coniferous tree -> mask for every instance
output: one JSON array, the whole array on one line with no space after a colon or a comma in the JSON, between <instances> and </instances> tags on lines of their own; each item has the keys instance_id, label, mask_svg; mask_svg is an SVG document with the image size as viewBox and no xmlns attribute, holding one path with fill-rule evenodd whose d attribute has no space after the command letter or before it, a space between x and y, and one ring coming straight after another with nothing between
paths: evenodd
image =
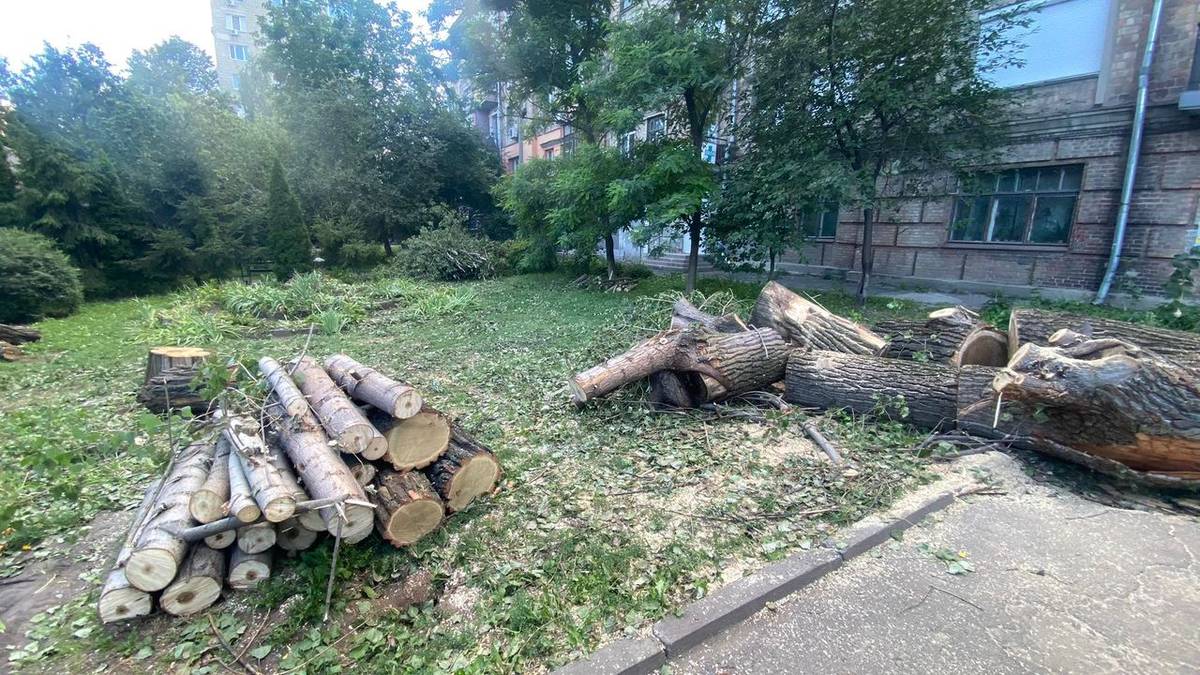
<instances>
[{"instance_id":1,"label":"coniferous tree","mask_svg":"<svg viewBox=\"0 0 1200 675\"><path fill-rule=\"evenodd\" d=\"M288 185L280 163L277 159L272 166L268 191L266 219L267 227L267 241L275 275L281 280L285 280L295 273L309 270L312 266L311 243L307 226L303 222L299 205Z\"/></svg>"}]
</instances>

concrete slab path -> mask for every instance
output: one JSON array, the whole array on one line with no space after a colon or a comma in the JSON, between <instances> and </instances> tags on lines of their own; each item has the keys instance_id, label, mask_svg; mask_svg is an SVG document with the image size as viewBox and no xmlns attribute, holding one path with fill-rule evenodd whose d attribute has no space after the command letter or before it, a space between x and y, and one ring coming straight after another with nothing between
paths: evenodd
<instances>
[{"instance_id":1,"label":"concrete slab path","mask_svg":"<svg viewBox=\"0 0 1200 675\"><path fill-rule=\"evenodd\" d=\"M907 531L904 535L846 563L842 568L717 637L668 662L671 674L809 673L1016 673L1039 672L1096 673L1200 673L1200 523L1197 518L1114 509L1028 479L1015 459L992 456L984 463L1003 495L972 495ZM953 576L937 553L963 554L975 571Z\"/></svg>"}]
</instances>

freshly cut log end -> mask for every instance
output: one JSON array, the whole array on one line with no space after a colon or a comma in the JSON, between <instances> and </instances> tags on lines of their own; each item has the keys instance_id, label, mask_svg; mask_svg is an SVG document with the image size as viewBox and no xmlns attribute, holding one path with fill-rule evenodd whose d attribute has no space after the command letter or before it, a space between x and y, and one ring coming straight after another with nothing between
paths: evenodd
<instances>
[{"instance_id":1,"label":"freshly cut log end","mask_svg":"<svg viewBox=\"0 0 1200 675\"><path fill-rule=\"evenodd\" d=\"M279 548L288 551L297 551L309 549L316 541L318 533L304 527L297 518L292 518L278 525L276 529L276 543Z\"/></svg>"},{"instance_id":2,"label":"freshly cut log end","mask_svg":"<svg viewBox=\"0 0 1200 675\"><path fill-rule=\"evenodd\" d=\"M476 497L491 492L499 479L501 471L499 463L494 454L460 429L455 427L450 445L446 453L428 469L429 481L450 511L459 511L467 507Z\"/></svg>"},{"instance_id":3,"label":"freshly cut log end","mask_svg":"<svg viewBox=\"0 0 1200 675\"><path fill-rule=\"evenodd\" d=\"M199 544L194 547L187 560L181 568L177 579L165 589L160 599L160 605L164 611L175 616L188 616L207 608L219 599L225 574L225 556L223 552Z\"/></svg>"},{"instance_id":4,"label":"freshly cut log end","mask_svg":"<svg viewBox=\"0 0 1200 675\"><path fill-rule=\"evenodd\" d=\"M157 591L163 589L174 579L180 562L172 551L154 548L134 551L127 562L125 569L126 575L135 586L149 592Z\"/></svg>"},{"instance_id":5,"label":"freshly cut log end","mask_svg":"<svg viewBox=\"0 0 1200 675\"><path fill-rule=\"evenodd\" d=\"M403 473L386 470L379 474L376 484L376 525L382 537L398 548L415 543L438 527L446 514L442 501L435 492L427 478L419 472L409 472Z\"/></svg>"},{"instance_id":6,"label":"freshly cut log end","mask_svg":"<svg viewBox=\"0 0 1200 675\"><path fill-rule=\"evenodd\" d=\"M377 474L377 469L375 465L369 462L364 462L353 456L349 456L345 461L356 481L360 486L365 487L373 482Z\"/></svg>"},{"instance_id":7,"label":"freshly cut log end","mask_svg":"<svg viewBox=\"0 0 1200 675\"><path fill-rule=\"evenodd\" d=\"M277 540L276 526L272 523L260 522L237 529L237 548L245 553L251 554L263 552L274 546Z\"/></svg>"},{"instance_id":8,"label":"freshly cut log end","mask_svg":"<svg viewBox=\"0 0 1200 675\"><path fill-rule=\"evenodd\" d=\"M368 459L378 459L386 454L388 447L387 441L369 422L363 414L315 361L306 356L297 363L296 372L300 387L316 416L331 438L337 441L342 450L351 454L359 454Z\"/></svg>"},{"instance_id":9,"label":"freshly cut log end","mask_svg":"<svg viewBox=\"0 0 1200 675\"><path fill-rule=\"evenodd\" d=\"M213 549L224 549L228 548L234 544L236 540L236 530L227 530L204 538L205 545Z\"/></svg>"},{"instance_id":10,"label":"freshly cut log end","mask_svg":"<svg viewBox=\"0 0 1200 675\"><path fill-rule=\"evenodd\" d=\"M325 367L332 378L348 395L355 399L369 404L399 419L406 419L418 413L422 409L423 401L419 393L409 384L390 378L344 354L336 354L326 359Z\"/></svg>"},{"instance_id":11,"label":"freshly cut log end","mask_svg":"<svg viewBox=\"0 0 1200 675\"><path fill-rule=\"evenodd\" d=\"M959 306L932 311L924 321L895 320L882 322L875 328L888 337L888 343L880 355L888 357L935 363L945 363L956 366L969 366L974 365L1000 367L1008 362L1007 336L979 320L976 314Z\"/></svg>"},{"instance_id":12,"label":"freshly cut log end","mask_svg":"<svg viewBox=\"0 0 1200 675\"><path fill-rule=\"evenodd\" d=\"M252 589L262 582L270 578L272 556L270 551L254 554L248 554L239 549L235 548L232 553L229 564L229 572L227 581L230 588L238 590Z\"/></svg>"},{"instance_id":13,"label":"freshly cut log end","mask_svg":"<svg viewBox=\"0 0 1200 675\"><path fill-rule=\"evenodd\" d=\"M297 515L296 518L300 525L309 530L317 533L327 531L327 526L326 521L319 510L313 510Z\"/></svg>"},{"instance_id":14,"label":"freshly cut log end","mask_svg":"<svg viewBox=\"0 0 1200 675\"><path fill-rule=\"evenodd\" d=\"M150 593L138 589L130 585L123 570L113 570L108 576L101 592L98 605L100 619L104 623L110 623L148 615L153 611L153 603Z\"/></svg>"},{"instance_id":15,"label":"freshly cut log end","mask_svg":"<svg viewBox=\"0 0 1200 675\"><path fill-rule=\"evenodd\" d=\"M797 345L818 349L865 355L878 355L886 347L887 341L868 329L849 320L834 314L817 304L795 293L777 282L771 281L764 286L756 302L749 325L758 328L773 328L787 341Z\"/></svg>"},{"instance_id":16,"label":"freshly cut log end","mask_svg":"<svg viewBox=\"0 0 1200 675\"><path fill-rule=\"evenodd\" d=\"M388 451L384 457L396 470L401 471L426 467L438 458L448 448L451 432L451 425L448 419L441 413L426 405L419 413L401 420L380 411L373 412L369 419L384 436L388 445Z\"/></svg>"},{"instance_id":17,"label":"freshly cut log end","mask_svg":"<svg viewBox=\"0 0 1200 675\"><path fill-rule=\"evenodd\" d=\"M974 330L965 338L952 362L955 366L979 366L1002 367L1008 363L1009 357L1009 346L1007 337L1004 333L994 329L981 327Z\"/></svg>"},{"instance_id":18,"label":"freshly cut log end","mask_svg":"<svg viewBox=\"0 0 1200 675\"><path fill-rule=\"evenodd\" d=\"M280 470L262 436L259 424L250 418L242 417L231 417L223 434L237 458L251 493L263 516L270 522L280 522L294 515L298 485Z\"/></svg>"},{"instance_id":19,"label":"freshly cut log end","mask_svg":"<svg viewBox=\"0 0 1200 675\"><path fill-rule=\"evenodd\" d=\"M228 471L230 487L230 500L227 507L228 513L244 523L252 523L258 520L262 514L260 508L253 498L239 457L236 452L231 451L228 456Z\"/></svg>"},{"instance_id":20,"label":"freshly cut log end","mask_svg":"<svg viewBox=\"0 0 1200 675\"><path fill-rule=\"evenodd\" d=\"M1148 326L1116 320L1034 309L1021 308L1011 311L1008 333L1010 353L1015 355L1021 346L1032 343L1041 346L1049 346L1051 336L1059 330L1066 329L1094 339L1111 338L1130 343L1180 365L1190 368L1200 368L1200 334L1195 333Z\"/></svg>"}]
</instances>

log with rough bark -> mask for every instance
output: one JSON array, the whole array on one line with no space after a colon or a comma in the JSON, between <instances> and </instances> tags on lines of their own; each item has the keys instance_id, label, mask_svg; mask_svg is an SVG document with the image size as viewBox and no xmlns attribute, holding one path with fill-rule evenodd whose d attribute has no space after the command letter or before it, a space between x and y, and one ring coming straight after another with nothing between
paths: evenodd
<instances>
[{"instance_id":1,"label":"log with rough bark","mask_svg":"<svg viewBox=\"0 0 1200 675\"><path fill-rule=\"evenodd\" d=\"M431 484L451 512L464 509L477 497L492 491L501 474L500 464L493 453L456 425L452 429L451 441L446 453L425 471Z\"/></svg>"},{"instance_id":2,"label":"log with rough bark","mask_svg":"<svg viewBox=\"0 0 1200 675\"><path fill-rule=\"evenodd\" d=\"M263 438L259 423L247 417L235 416L229 418L223 433L233 451L237 454L252 496L267 521L280 522L289 518L294 514L297 500L296 489L299 485L285 479L273 460L271 451Z\"/></svg>"},{"instance_id":3,"label":"log with rough bark","mask_svg":"<svg viewBox=\"0 0 1200 675\"><path fill-rule=\"evenodd\" d=\"M360 410L334 382L316 361L307 356L302 358L296 366L294 375L313 412L331 438L337 441L342 450L352 454L361 454L368 459L378 459L387 452L387 441L370 423Z\"/></svg>"},{"instance_id":4,"label":"log with rough bark","mask_svg":"<svg viewBox=\"0 0 1200 675\"><path fill-rule=\"evenodd\" d=\"M782 379L790 347L777 332L767 327L736 333L715 333L698 324L681 330L669 330L639 344L622 354L574 376L569 383L574 402L579 405L661 371L694 372L709 378L720 385L718 397L707 387L704 394L706 400L714 400L764 388Z\"/></svg>"},{"instance_id":5,"label":"log with rough bark","mask_svg":"<svg viewBox=\"0 0 1200 675\"><path fill-rule=\"evenodd\" d=\"M959 306L932 311L925 321L894 321L884 322L875 327L890 340L880 355L891 358L899 358L936 363L945 363L955 366L976 365L1000 367L1008 362L1008 347L1006 335L979 320L978 315Z\"/></svg>"},{"instance_id":6,"label":"log with rough bark","mask_svg":"<svg viewBox=\"0 0 1200 675\"><path fill-rule=\"evenodd\" d=\"M894 419L927 428L935 428L955 421L957 400L956 369L945 365L914 362L882 357L817 350L795 350L789 359L787 370L785 400L796 405L826 409L848 409L859 414L884 414Z\"/></svg>"},{"instance_id":7,"label":"log with rough bark","mask_svg":"<svg viewBox=\"0 0 1200 675\"><path fill-rule=\"evenodd\" d=\"M1141 325L1122 321L1040 310L1019 308L1011 311L1008 333L1010 353L1015 354L1020 347L1026 344L1049 346L1051 336L1059 330L1067 330L1094 338L1111 338L1130 343L1181 365L1193 368L1200 368L1200 334Z\"/></svg>"},{"instance_id":8,"label":"log with rough bark","mask_svg":"<svg viewBox=\"0 0 1200 675\"><path fill-rule=\"evenodd\" d=\"M246 553L259 553L267 550L274 546L277 540L276 528L274 523L264 521L255 523L237 529L237 548Z\"/></svg>"},{"instance_id":9,"label":"log with rough bark","mask_svg":"<svg viewBox=\"0 0 1200 675\"><path fill-rule=\"evenodd\" d=\"M773 328L788 342L814 349L836 351L854 354L871 355L881 354L888 341L865 327L830 312L819 305L793 292L777 282L771 281L766 284L758 297L749 324L757 328Z\"/></svg>"},{"instance_id":10,"label":"log with rough bark","mask_svg":"<svg viewBox=\"0 0 1200 675\"><path fill-rule=\"evenodd\" d=\"M137 398L140 403L153 412L159 413L191 407L195 413L206 412L212 402L203 396L196 381L206 360L212 356L212 352L204 349L184 347L158 347L150 350L143 384L139 390Z\"/></svg>"},{"instance_id":11,"label":"log with rough bark","mask_svg":"<svg viewBox=\"0 0 1200 675\"><path fill-rule=\"evenodd\" d=\"M254 554L248 554L236 547L232 552L229 562L227 583L231 589L240 590L251 589L270 577L272 557L271 551Z\"/></svg>"},{"instance_id":12,"label":"log with rough bark","mask_svg":"<svg viewBox=\"0 0 1200 675\"><path fill-rule=\"evenodd\" d=\"M383 458L399 471L426 467L438 458L448 447L451 423L446 416L426 404L420 412L406 419L398 419L380 410L372 409L368 417L372 423L386 438L389 448Z\"/></svg>"},{"instance_id":13,"label":"log with rough bark","mask_svg":"<svg viewBox=\"0 0 1200 675\"><path fill-rule=\"evenodd\" d=\"M0 341L0 361L13 362L19 361L24 355L23 351L20 347L4 341Z\"/></svg>"},{"instance_id":14,"label":"log with rough bark","mask_svg":"<svg viewBox=\"0 0 1200 675\"><path fill-rule=\"evenodd\" d=\"M277 539L276 543L281 550L292 551L306 550L317 540L318 533L308 529L301 524L296 517L279 524L276 528Z\"/></svg>"},{"instance_id":15,"label":"log with rough bark","mask_svg":"<svg viewBox=\"0 0 1200 675\"><path fill-rule=\"evenodd\" d=\"M176 532L192 522L188 506L191 494L203 484L214 456L214 444L206 442L196 442L182 449L172 463L153 504L148 511L140 533L124 568L128 581L138 589L149 592L161 590L173 580L187 553L188 545Z\"/></svg>"},{"instance_id":16,"label":"log with rough bark","mask_svg":"<svg viewBox=\"0 0 1200 675\"><path fill-rule=\"evenodd\" d=\"M215 455L204 483L189 498L189 510L193 518L201 524L212 522L228 515L228 504L230 496L229 459L230 445L223 436L219 436L216 441ZM223 548L221 545L214 548Z\"/></svg>"},{"instance_id":17,"label":"log with rough bark","mask_svg":"<svg viewBox=\"0 0 1200 675\"><path fill-rule=\"evenodd\" d=\"M402 472L386 469L378 474L376 481L376 527L385 540L397 547L407 546L419 540L438 527L445 515L445 510L442 500L434 490L426 477L419 472Z\"/></svg>"},{"instance_id":18,"label":"log with rough bark","mask_svg":"<svg viewBox=\"0 0 1200 675\"><path fill-rule=\"evenodd\" d=\"M654 406L668 408L692 408L725 397L727 392L721 384L711 377L696 372L678 371L659 371L650 376L649 402ZM735 333L748 330L746 325L735 313L718 317L703 311L684 298L680 298L674 303L671 324L671 329L684 329L697 324L716 332Z\"/></svg>"},{"instance_id":19,"label":"log with rough bark","mask_svg":"<svg viewBox=\"0 0 1200 675\"><path fill-rule=\"evenodd\" d=\"M359 457L352 455L343 455L343 460L349 468L357 483L365 488L373 482L377 474L377 468L374 463L362 461Z\"/></svg>"},{"instance_id":20,"label":"log with rough bark","mask_svg":"<svg viewBox=\"0 0 1200 675\"><path fill-rule=\"evenodd\" d=\"M225 576L225 555L222 551L214 550L202 544L195 544L174 581L164 590L159 602L164 611L175 616L188 616L207 608L219 599Z\"/></svg>"},{"instance_id":21,"label":"log with rough bark","mask_svg":"<svg viewBox=\"0 0 1200 675\"><path fill-rule=\"evenodd\" d=\"M276 429L281 443L304 484L305 489L314 500L327 499L346 499L367 503L366 495L334 448L330 446L329 440L312 411L295 418L273 411ZM374 521L373 510L370 506L346 503L343 508L347 520L340 525L343 539L350 543L360 541L371 533ZM340 520L337 509L328 506L321 511L326 527L331 533L337 531Z\"/></svg>"},{"instance_id":22,"label":"log with rough bark","mask_svg":"<svg viewBox=\"0 0 1200 675\"><path fill-rule=\"evenodd\" d=\"M325 368L334 381L351 397L361 402L366 403L399 419L405 419L418 413L422 406L422 397L414 388L406 383L390 378L344 354L336 354L325 359Z\"/></svg>"},{"instance_id":23,"label":"log with rough bark","mask_svg":"<svg viewBox=\"0 0 1200 675\"><path fill-rule=\"evenodd\" d=\"M715 332L732 333L748 330L748 326L735 314L716 316L703 311L685 298L681 297L673 304L670 328L681 329L698 323Z\"/></svg>"},{"instance_id":24,"label":"log with rough bark","mask_svg":"<svg viewBox=\"0 0 1200 675\"><path fill-rule=\"evenodd\" d=\"M147 487L142 501L133 514L130 527L101 590L98 603L98 612L102 622L106 623L148 615L154 609L150 594L132 586L128 581L123 568L141 531L146 516L158 492L162 480L155 480Z\"/></svg>"},{"instance_id":25,"label":"log with rough bark","mask_svg":"<svg viewBox=\"0 0 1200 675\"><path fill-rule=\"evenodd\" d=\"M304 510L299 507L311 498L300 484L285 451L275 443L271 453L271 458L281 478L295 496L297 507L294 517L298 520L303 527L314 532L320 532L325 531L326 527L324 519L318 509Z\"/></svg>"},{"instance_id":26,"label":"log with rough bark","mask_svg":"<svg viewBox=\"0 0 1200 675\"><path fill-rule=\"evenodd\" d=\"M288 414L294 416L301 415L308 407L308 402L285 368L274 359L264 356L257 361L259 370L267 381L275 398Z\"/></svg>"},{"instance_id":27,"label":"log with rough bark","mask_svg":"<svg viewBox=\"0 0 1200 675\"><path fill-rule=\"evenodd\" d=\"M251 489L245 475L241 460L238 454L231 449L227 456L230 496L226 511L242 523L252 523L258 520L262 515L261 510L251 493Z\"/></svg>"},{"instance_id":28,"label":"log with rough bark","mask_svg":"<svg viewBox=\"0 0 1200 675\"><path fill-rule=\"evenodd\" d=\"M6 342L12 345L19 345L25 343L38 341L42 337L39 331L28 327L4 324L0 324L0 341Z\"/></svg>"}]
</instances>

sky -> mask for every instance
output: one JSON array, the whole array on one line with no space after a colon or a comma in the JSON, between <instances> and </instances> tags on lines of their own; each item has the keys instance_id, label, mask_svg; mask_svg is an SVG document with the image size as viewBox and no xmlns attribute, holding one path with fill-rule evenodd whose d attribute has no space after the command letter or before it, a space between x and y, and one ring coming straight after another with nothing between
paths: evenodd
<instances>
[{"instance_id":1,"label":"sky","mask_svg":"<svg viewBox=\"0 0 1200 675\"><path fill-rule=\"evenodd\" d=\"M41 51L45 40L57 47L74 46L91 41L102 49L111 63L122 66L134 49L144 50L175 34L201 47L212 56L213 48L210 0L0 0L4 20L0 22L0 56L7 59L11 69L17 70L29 60L30 56ZM426 23L416 15L428 6L430 0L397 0L397 6L413 14L417 30L426 29Z\"/></svg>"}]
</instances>

